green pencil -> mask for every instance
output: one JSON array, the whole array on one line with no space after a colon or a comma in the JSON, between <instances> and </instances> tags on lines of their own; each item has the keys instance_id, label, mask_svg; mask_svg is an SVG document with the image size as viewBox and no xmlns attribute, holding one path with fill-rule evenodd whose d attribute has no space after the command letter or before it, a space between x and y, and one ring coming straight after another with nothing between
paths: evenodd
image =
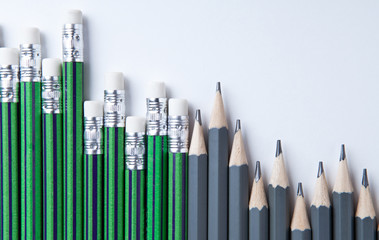
<instances>
[{"instance_id":1,"label":"green pencil","mask_svg":"<svg viewBox=\"0 0 379 240\"><path fill-rule=\"evenodd\" d=\"M42 66L42 96L43 140L43 204L43 218L43 235L45 240L50 239L58 240L63 239L63 151L63 144L62 105L62 97L61 60L54 58L43 59Z\"/></svg>"},{"instance_id":2,"label":"green pencil","mask_svg":"<svg viewBox=\"0 0 379 240\"><path fill-rule=\"evenodd\" d=\"M125 98L124 81L122 73L117 72L107 73L105 80L104 103L105 146L105 163L104 198L105 202L104 215L104 219L105 239L123 239L124 235L124 198L125 194L124 183L124 155L125 113Z\"/></svg>"},{"instance_id":3,"label":"green pencil","mask_svg":"<svg viewBox=\"0 0 379 240\"><path fill-rule=\"evenodd\" d=\"M0 115L0 133L0 150L1 162L0 185L1 195L0 216L1 216L0 229L1 239L19 239L19 232L20 228L19 221L19 199L20 195L19 182L19 128L18 124L19 118L18 112L19 108L19 54L17 49L5 48L0 48Z\"/></svg>"},{"instance_id":4,"label":"green pencil","mask_svg":"<svg viewBox=\"0 0 379 240\"><path fill-rule=\"evenodd\" d=\"M126 120L125 159L126 157L125 179L125 240L145 240L145 202L146 198L145 194L146 188L146 182L145 178L146 174L145 149L145 119L142 117L130 116Z\"/></svg>"},{"instance_id":5,"label":"green pencil","mask_svg":"<svg viewBox=\"0 0 379 240\"><path fill-rule=\"evenodd\" d=\"M25 32L25 38L23 42L20 46L20 61L21 101L21 192L21 239L42 239L42 141L41 86L41 55L40 34L38 28L28 28Z\"/></svg>"},{"instance_id":6,"label":"green pencil","mask_svg":"<svg viewBox=\"0 0 379 240\"><path fill-rule=\"evenodd\" d=\"M104 172L103 163L103 103L98 101L85 101L84 104L84 239L103 239L103 208L104 204L103 197L103 170Z\"/></svg>"},{"instance_id":7,"label":"green pencil","mask_svg":"<svg viewBox=\"0 0 379 240\"><path fill-rule=\"evenodd\" d=\"M167 159L168 155L167 144L167 100L164 82L150 82L148 86L147 111L147 193L147 238L150 239L162 240L167 239Z\"/></svg>"},{"instance_id":8,"label":"green pencil","mask_svg":"<svg viewBox=\"0 0 379 240\"><path fill-rule=\"evenodd\" d=\"M64 85L63 106L64 155L64 178L64 239L75 239L80 240L83 236L83 143L83 116L83 96L82 92L83 82L83 43L82 14L80 10L72 10L68 12L66 23L63 27L62 45L63 47L63 81Z\"/></svg>"},{"instance_id":9,"label":"green pencil","mask_svg":"<svg viewBox=\"0 0 379 240\"><path fill-rule=\"evenodd\" d=\"M171 240L179 239L186 240L188 235L188 222L187 224L188 214L188 138L189 128L188 105L187 101L183 99L169 99L168 131L169 160L168 167L168 239Z\"/></svg>"}]
</instances>

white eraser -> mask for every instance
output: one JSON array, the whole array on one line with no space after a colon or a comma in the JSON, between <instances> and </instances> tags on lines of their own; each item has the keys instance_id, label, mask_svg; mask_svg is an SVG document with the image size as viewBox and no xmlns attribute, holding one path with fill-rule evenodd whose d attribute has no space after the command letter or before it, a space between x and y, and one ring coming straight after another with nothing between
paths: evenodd
<instances>
[{"instance_id":1,"label":"white eraser","mask_svg":"<svg viewBox=\"0 0 379 240\"><path fill-rule=\"evenodd\" d=\"M82 13L81 11L76 9L72 9L72 10L67 11L65 19L65 24L82 24Z\"/></svg>"},{"instance_id":2,"label":"white eraser","mask_svg":"<svg viewBox=\"0 0 379 240\"><path fill-rule=\"evenodd\" d=\"M184 116L188 115L188 103L186 99L179 99L171 98L173 99L169 99L169 107L168 105L169 111L169 115L174 116Z\"/></svg>"},{"instance_id":3,"label":"white eraser","mask_svg":"<svg viewBox=\"0 0 379 240\"><path fill-rule=\"evenodd\" d=\"M88 118L95 117L103 117L103 102L101 101L85 101L84 104L84 117L90 117Z\"/></svg>"},{"instance_id":4,"label":"white eraser","mask_svg":"<svg viewBox=\"0 0 379 240\"><path fill-rule=\"evenodd\" d=\"M62 75L61 71L62 63L60 59L58 58L46 58L42 60L42 75L51 77L52 76L60 76Z\"/></svg>"},{"instance_id":5,"label":"white eraser","mask_svg":"<svg viewBox=\"0 0 379 240\"><path fill-rule=\"evenodd\" d=\"M150 81L147 85L147 98L166 98L166 91L165 84L164 82Z\"/></svg>"},{"instance_id":6,"label":"white eraser","mask_svg":"<svg viewBox=\"0 0 379 240\"><path fill-rule=\"evenodd\" d=\"M105 74L105 90L111 90L109 91L118 90L124 90L124 81L123 74L120 72L110 72Z\"/></svg>"},{"instance_id":7,"label":"white eraser","mask_svg":"<svg viewBox=\"0 0 379 240\"><path fill-rule=\"evenodd\" d=\"M128 116L126 119L126 129L125 131L130 133L135 132L145 132L145 127L146 121L144 117L134 116Z\"/></svg>"},{"instance_id":8,"label":"white eraser","mask_svg":"<svg viewBox=\"0 0 379 240\"><path fill-rule=\"evenodd\" d=\"M21 44L40 44L40 31L38 28L34 27L27 27L29 28L25 28L22 33Z\"/></svg>"},{"instance_id":9,"label":"white eraser","mask_svg":"<svg viewBox=\"0 0 379 240\"><path fill-rule=\"evenodd\" d=\"M14 48L0 48L0 65L19 65L19 53L18 49Z\"/></svg>"}]
</instances>

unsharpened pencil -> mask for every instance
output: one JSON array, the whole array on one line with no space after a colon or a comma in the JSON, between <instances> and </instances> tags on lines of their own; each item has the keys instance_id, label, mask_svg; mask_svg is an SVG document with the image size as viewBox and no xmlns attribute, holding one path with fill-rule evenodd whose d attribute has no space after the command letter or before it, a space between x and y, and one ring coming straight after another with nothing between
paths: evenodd
<instances>
[{"instance_id":1,"label":"unsharpened pencil","mask_svg":"<svg viewBox=\"0 0 379 240\"><path fill-rule=\"evenodd\" d=\"M355 235L354 234L354 207L353 186L350 179L347 162L345 149L345 145L341 145L341 150L337 175L336 181L334 186L332 198L333 200L333 220L334 240L353 240Z\"/></svg>"},{"instance_id":2,"label":"unsharpened pencil","mask_svg":"<svg viewBox=\"0 0 379 240\"><path fill-rule=\"evenodd\" d=\"M319 162L318 172L317 177L313 199L311 205L311 216L312 238L314 240L331 240L333 235L332 222L332 209L330 200L329 195L328 187L322 162Z\"/></svg>"},{"instance_id":3,"label":"unsharpened pencil","mask_svg":"<svg viewBox=\"0 0 379 240\"><path fill-rule=\"evenodd\" d=\"M193 130L191 143L189 151L188 182L189 182L188 201L188 236L189 240L207 240L207 197L208 189L207 191L208 171L208 165L207 152L203 132L200 110L196 110L195 122Z\"/></svg>"},{"instance_id":4,"label":"unsharpened pencil","mask_svg":"<svg viewBox=\"0 0 379 240\"><path fill-rule=\"evenodd\" d=\"M293 215L291 225L291 240L310 240L312 239L311 230L307 214L306 204L304 198L303 192L302 183L299 183L298 186L297 196Z\"/></svg>"},{"instance_id":5,"label":"unsharpened pencil","mask_svg":"<svg viewBox=\"0 0 379 240\"><path fill-rule=\"evenodd\" d=\"M208 156L209 160L208 179L208 240L226 240L228 236L228 158L229 156L228 129L221 92L221 86L219 81L216 86L216 94L209 124L208 141Z\"/></svg>"},{"instance_id":6,"label":"unsharpened pencil","mask_svg":"<svg viewBox=\"0 0 379 240\"><path fill-rule=\"evenodd\" d=\"M290 203L289 188L290 188L283 157L282 149L280 140L277 140L276 152L273 169L268 188L269 209L269 219L270 223L269 227L270 231L270 240L288 240L290 236Z\"/></svg>"},{"instance_id":7,"label":"unsharpened pencil","mask_svg":"<svg viewBox=\"0 0 379 240\"><path fill-rule=\"evenodd\" d=\"M376 232L377 228L377 224L375 210L373 204L367 174L367 169L364 169L363 171L361 191L360 194L356 213L355 218L356 236L355 240L376 240L377 234Z\"/></svg>"}]
</instances>

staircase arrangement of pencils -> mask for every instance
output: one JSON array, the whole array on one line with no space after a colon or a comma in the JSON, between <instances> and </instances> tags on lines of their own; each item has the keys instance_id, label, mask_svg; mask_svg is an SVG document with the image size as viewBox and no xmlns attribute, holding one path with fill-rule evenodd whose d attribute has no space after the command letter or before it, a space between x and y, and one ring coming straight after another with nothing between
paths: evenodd
<instances>
[{"instance_id":1,"label":"staircase arrangement of pencils","mask_svg":"<svg viewBox=\"0 0 379 240\"><path fill-rule=\"evenodd\" d=\"M363 171L358 203L354 203L354 188L349 172L345 144L341 146L336 180L330 196L323 162L319 162L312 199L309 207L305 200L302 182L298 183L295 206L291 210L290 199L291 187L286 168L281 141L277 139L274 163L266 191L261 169L264 161L256 161L253 185L249 189L249 175L252 171L245 148L240 119L236 121L233 141L229 157L229 132L220 83L216 83L216 93L208 127L208 133L204 135L202 118L199 108L195 112L191 142L189 138L190 121L187 100L176 98L168 99L164 82L150 82L147 87L146 118L133 116L126 117L124 76L120 71L107 73L105 79L104 101L83 101L83 36L82 13L78 10L70 10L62 33L63 59L51 58L42 59L39 28L26 28L19 49L0 47L0 239L69 239L188 240L221 240L225 239L256 240L332 240L378 240L379 230L367 170Z\"/></svg>"}]
</instances>

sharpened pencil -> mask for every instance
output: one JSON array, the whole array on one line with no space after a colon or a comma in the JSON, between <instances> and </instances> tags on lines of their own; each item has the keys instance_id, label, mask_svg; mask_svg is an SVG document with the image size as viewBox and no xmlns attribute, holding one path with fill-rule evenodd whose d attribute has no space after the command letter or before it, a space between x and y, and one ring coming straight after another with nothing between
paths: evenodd
<instances>
[{"instance_id":1,"label":"sharpened pencil","mask_svg":"<svg viewBox=\"0 0 379 240\"><path fill-rule=\"evenodd\" d=\"M297 196L293 215L291 225L291 240L310 240L312 239L311 230L307 214L306 204L304 198L303 192L302 183L299 183L298 186Z\"/></svg>"}]
</instances>

